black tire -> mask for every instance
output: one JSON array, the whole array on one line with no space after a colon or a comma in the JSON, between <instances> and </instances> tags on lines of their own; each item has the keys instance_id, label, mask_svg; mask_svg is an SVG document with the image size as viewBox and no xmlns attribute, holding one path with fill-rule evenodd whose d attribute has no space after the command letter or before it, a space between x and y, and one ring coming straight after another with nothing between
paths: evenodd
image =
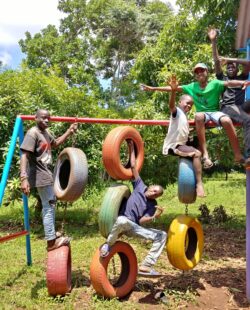
<instances>
[{"instance_id":1,"label":"black tire","mask_svg":"<svg viewBox=\"0 0 250 310\"><path fill-rule=\"evenodd\" d=\"M54 191L56 196L58 200L72 202L78 199L82 194L87 183L88 177L88 166L86 157L83 151L77 148L69 147L63 150L59 155L57 161L54 172Z\"/></svg>"},{"instance_id":2,"label":"black tire","mask_svg":"<svg viewBox=\"0 0 250 310\"><path fill-rule=\"evenodd\" d=\"M114 185L108 188L103 199L103 200L99 214L99 230L103 237L106 238L109 234L118 216L120 208L125 201L129 198L130 194L130 190L127 185L119 184L114 184Z\"/></svg>"}]
</instances>

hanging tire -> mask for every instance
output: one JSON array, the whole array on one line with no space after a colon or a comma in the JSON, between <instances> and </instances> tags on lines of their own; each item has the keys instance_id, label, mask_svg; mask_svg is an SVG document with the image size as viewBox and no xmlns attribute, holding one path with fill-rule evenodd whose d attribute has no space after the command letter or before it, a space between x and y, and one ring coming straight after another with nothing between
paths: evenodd
<instances>
[{"instance_id":1,"label":"hanging tire","mask_svg":"<svg viewBox=\"0 0 250 310\"><path fill-rule=\"evenodd\" d=\"M103 199L103 200L99 214L99 230L101 234L104 238L107 238L118 216L120 208L121 208L129 197L131 193L129 187L125 185L121 184L116 184L108 188Z\"/></svg>"},{"instance_id":2,"label":"hanging tire","mask_svg":"<svg viewBox=\"0 0 250 310\"><path fill-rule=\"evenodd\" d=\"M144 159L144 146L143 141L139 133L135 128L128 126L119 126L110 131L106 137L103 144L102 151L103 162L106 169L109 175L113 178L119 180L128 180L133 177L130 164L128 158L126 163L122 163L120 151L121 151L121 146L123 142L129 139L133 140L135 148L135 152L137 165L137 170L140 171L143 165Z\"/></svg>"},{"instance_id":3,"label":"hanging tire","mask_svg":"<svg viewBox=\"0 0 250 310\"><path fill-rule=\"evenodd\" d=\"M193 166L193 162L192 159L190 159L181 157L179 158L178 177L178 197L180 202L187 204L194 203L196 199L196 179L194 170Z\"/></svg>"},{"instance_id":4,"label":"hanging tire","mask_svg":"<svg viewBox=\"0 0 250 310\"><path fill-rule=\"evenodd\" d=\"M59 155L56 164L54 174L54 191L56 196L58 200L72 202L78 199L82 194L87 183L88 177L88 166L86 157L83 151L77 148L69 147L63 150Z\"/></svg>"},{"instance_id":5,"label":"hanging tire","mask_svg":"<svg viewBox=\"0 0 250 310\"><path fill-rule=\"evenodd\" d=\"M71 251L70 246L63 246L59 248L48 252L46 277L48 293L52 296L61 295L63 296L71 291Z\"/></svg>"},{"instance_id":6,"label":"hanging tire","mask_svg":"<svg viewBox=\"0 0 250 310\"><path fill-rule=\"evenodd\" d=\"M134 251L132 247L128 244L124 242L118 241L111 248L111 250L108 256L104 258L100 258L100 253L98 248L92 259L90 267L90 279L93 287L98 295L109 298L113 298L115 297L120 298L124 297L130 293L133 289L135 285L137 274L137 259ZM111 259L114 259L115 254L118 254L121 267L118 274L115 279L111 280L108 271L109 264Z\"/></svg>"},{"instance_id":7,"label":"hanging tire","mask_svg":"<svg viewBox=\"0 0 250 310\"><path fill-rule=\"evenodd\" d=\"M181 270L189 270L194 268L199 262L202 256L204 241L203 229L199 221L195 218L184 215L180 215L172 221L168 231L167 250L168 258L171 264L175 267Z\"/></svg>"}]
</instances>

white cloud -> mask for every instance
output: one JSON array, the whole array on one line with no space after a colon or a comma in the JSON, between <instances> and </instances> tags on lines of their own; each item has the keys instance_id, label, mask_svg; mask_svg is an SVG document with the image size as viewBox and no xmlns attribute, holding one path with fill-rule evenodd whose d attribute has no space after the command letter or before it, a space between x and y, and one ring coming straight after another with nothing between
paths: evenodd
<instances>
[{"instance_id":1,"label":"white cloud","mask_svg":"<svg viewBox=\"0 0 250 310\"><path fill-rule=\"evenodd\" d=\"M17 44L20 39L24 37L24 34L27 30L33 34L37 32L41 29L45 27L49 24L59 25L59 20L62 16L62 13L57 10L58 0L10 0L6 1L1 1L0 18L0 44L3 45Z\"/></svg>"},{"instance_id":2,"label":"white cloud","mask_svg":"<svg viewBox=\"0 0 250 310\"><path fill-rule=\"evenodd\" d=\"M4 51L2 51L4 52L0 51L0 60L4 66L9 64L10 62L11 64L12 58L12 57L8 52Z\"/></svg>"}]
</instances>

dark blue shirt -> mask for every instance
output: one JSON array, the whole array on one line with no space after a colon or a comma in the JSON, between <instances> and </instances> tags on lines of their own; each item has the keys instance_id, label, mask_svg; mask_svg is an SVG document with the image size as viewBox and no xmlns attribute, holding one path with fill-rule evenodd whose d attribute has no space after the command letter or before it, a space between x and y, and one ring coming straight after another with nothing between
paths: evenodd
<instances>
[{"instance_id":1,"label":"dark blue shirt","mask_svg":"<svg viewBox=\"0 0 250 310\"><path fill-rule=\"evenodd\" d=\"M145 191L148 189L140 177L136 180L132 181L133 189L134 189L127 201L126 204L125 210L122 211L120 215L124 215L125 216L132 221L138 224L139 224L139 220L144 216L153 216L155 212L157 203L155 199L147 199L145 195Z\"/></svg>"}]
</instances>

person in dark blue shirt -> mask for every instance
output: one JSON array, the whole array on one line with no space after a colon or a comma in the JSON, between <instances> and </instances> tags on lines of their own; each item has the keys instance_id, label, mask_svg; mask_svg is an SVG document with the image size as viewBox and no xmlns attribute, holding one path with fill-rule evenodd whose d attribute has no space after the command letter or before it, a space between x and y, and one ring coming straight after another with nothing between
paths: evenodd
<instances>
[{"instance_id":1,"label":"person in dark blue shirt","mask_svg":"<svg viewBox=\"0 0 250 310\"><path fill-rule=\"evenodd\" d=\"M135 157L134 144L132 140L129 140L128 143L130 155L130 161L133 177L132 183L133 187L133 191L121 211L107 239L106 243L104 243L100 249L100 256L105 257L109 255L111 246L115 243L121 234L125 234L128 236L132 236L152 241L153 244L149 252L139 267L139 274L143 275L156 276L161 274L152 268L157 261L166 243L167 232L151 228L147 228L140 226L146 223L154 221L156 218L160 217L163 211L163 207L157 206L156 198L160 197L163 193L163 188L159 185L151 185L148 188L140 177L136 165L136 161Z\"/></svg>"}]
</instances>

